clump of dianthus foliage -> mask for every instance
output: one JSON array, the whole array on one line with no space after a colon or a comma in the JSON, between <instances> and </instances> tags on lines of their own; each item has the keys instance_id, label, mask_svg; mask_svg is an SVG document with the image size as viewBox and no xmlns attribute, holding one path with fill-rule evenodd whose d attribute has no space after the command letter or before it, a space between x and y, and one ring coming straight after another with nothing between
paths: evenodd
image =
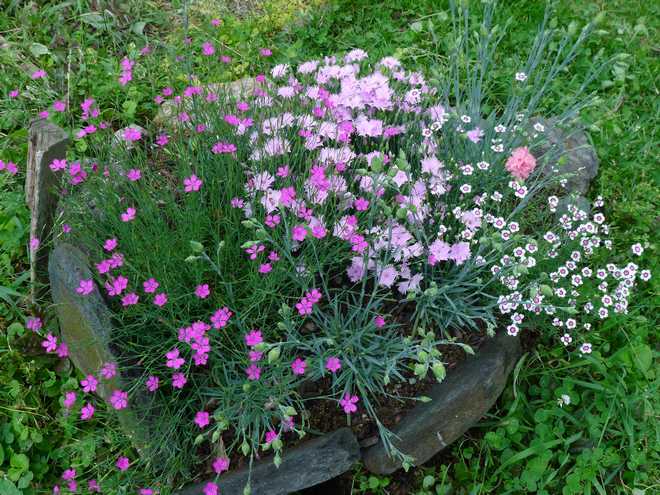
<instances>
[{"instance_id":1,"label":"clump of dianthus foliage","mask_svg":"<svg viewBox=\"0 0 660 495\"><path fill-rule=\"evenodd\" d=\"M208 65L231 62L209 35L188 40L190 79L160 89L153 101L169 110L170 123L148 130L131 126L114 137L92 95L82 102L75 139L86 143L87 157L53 161L51 168L62 173L63 210L57 238L75 244L89 255L94 278L80 280L77 292L81 299L100 292L113 311L112 349L117 359L86 377L63 400L73 419L92 422L104 408L134 415L145 437L138 452L126 446L111 459L111 469L121 471L120 483L142 494L166 493L202 471L216 476L203 487L206 495L217 494L231 459L246 457L249 464L271 451L278 466L287 446L309 430L308 404L328 401L339 415L366 415L373 420L387 449L408 464L415 461L395 447L393 435L377 416L378 405L400 381L446 376L439 344L469 347L453 338L455 329L507 333L513 338L528 327L556 336L558 344L583 355L593 351L588 331L611 315L626 313L632 288L651 274L621 255L606 256L612 248L599 197L587 212L564 198L568 174L562 172L562 159L547 142L545 125L535 117L545 88L571 61L591 26L570 43L571 34L543 28L530 49L529 60L512 76L508 101L483 112L494 51L501 34L490 25L494 10L488 6L476 42L468 30L455 33L453 64L433 83L392 56L373 60L361 49L295 64L279 64L245 81L239 94L194 77ZM556 103L555 125L571 126L590 99L579 93ZM44 335L45 350L67 356L66 343L35 318L29 324ZM122 63L117 83L130 89L144 58L127 56ZM83 475L72 468L64 472L61 490L75 488ZM476 48L480 58L468 68L461 67L459 54ZM303 393L309 382L323 383L320 396ZM102 383L109 388L107 405L93 394ZM95 479L85 481L92 493L105 488ZM559 40L560 51L549 57L547 47ZM642 255L642 245L634 245L632 255ZM261 50L266 64L271 50Z\"/></svg>"}]
</instances>

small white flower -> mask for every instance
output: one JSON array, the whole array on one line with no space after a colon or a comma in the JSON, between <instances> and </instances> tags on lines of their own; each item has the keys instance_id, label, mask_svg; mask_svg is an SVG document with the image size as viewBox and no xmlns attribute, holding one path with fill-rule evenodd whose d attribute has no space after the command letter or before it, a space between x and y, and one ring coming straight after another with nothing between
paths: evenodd
<instances>
[{"instance_id":1,"label":"small white flower","mask_svg":"<svg viewBox=\"0 0 660 495\"><path fill-rule=\"evenodd\" d=\"M564 405L568 405L571 403L571 399L569 395L565 394L562 394L557 400L559 407L563 407Z\"/></svg>"},{"instance_id":2,"label":"small white flower","mask_svg":"<svg viewBox=\"0 0 660 495\"><path fill-rule=\"evenodd\" d=\"M517 72L515 76L515 79L520 82L524 82L527 78L527 75L523 72Z\"/></svg>"}]
</instances>

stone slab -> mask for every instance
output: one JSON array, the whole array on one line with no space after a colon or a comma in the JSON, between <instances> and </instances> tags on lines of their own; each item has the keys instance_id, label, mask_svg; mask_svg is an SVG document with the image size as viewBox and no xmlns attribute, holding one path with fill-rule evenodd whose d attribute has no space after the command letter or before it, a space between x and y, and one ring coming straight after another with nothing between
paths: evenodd
<instances>
[{"instance_id":1,"label":"stone slab","mask_svg":"<svg viewBox=\"0 0 660 495\"><path fill-rule=\"evenodd\" d=\"M428 395L432 400L426 403L420 403L405 415L401 422L392 431L399 437L394 443L402 452L413 457L416 465L423 463L456 440L466 431L477 423L492 406L502 392L520 354L520 346L519 339L505 334L500 334L485 343L479 350L476 355L469 358L448 374L445 380L433 386ZM382 442L363 450L363 461L366 468L377 475L389 474L402 467L400 461L389 456Z\"/></svg>"},{"instance_id":2,"label":"stone slab","mask_svg":"<svg viewBox=\"0 0 660 495\"><path fill-rule=\"evenodd\" d=\"M36 287L35 282L45 282L48 256L48 240L51 235L58 199L58 187L61 173L55 173L50 169L50 165L54 159L65 159L69 138L65 131L49 121L43 120L33 121L29 129L29 136L25 191L26 201L31 214L30 237L40 239L40 246L30 257L31 262L30 267L32 287Z\"/></svg>"},{"instance_id":3,"label":"stone slab","mask_svg":"<svg viewBox=\"0 0 660 495\"><path fill-rule=\"evenodd\" d=\"M245 486L251 478L251 495L283 495L316 485L340 475L350 469L360 458L359 444L349 428L341 428L329 434L307 441L296 447L285 450L280 467L276 468L271 458L266 458L255 463L250 474L247 468L224 474L219 477L218 484L221 495L243 495ZM182 489L176 495L204 495L203 489L205 482Z\"/></svg>"}]
</instances>

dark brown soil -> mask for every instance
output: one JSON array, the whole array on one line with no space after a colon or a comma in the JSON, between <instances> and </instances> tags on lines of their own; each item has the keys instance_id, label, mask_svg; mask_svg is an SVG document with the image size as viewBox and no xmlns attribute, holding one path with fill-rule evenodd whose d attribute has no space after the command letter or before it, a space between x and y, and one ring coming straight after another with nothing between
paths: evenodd
<instances>
[{"instance_id":1,"label":"dark brown soil","mask_svg":"<svg viewBox=\"0 0 660 495\"><path fill-rule=\"evenodd\" d=\"M309 414L310 425L309 430L314 433L323 433L333 431L341 427L349 426L360 442L361 446L366 447L378 442L378 431L375 422L365 412L350 417L350 422L337 403L321 399L308 401L306 408ZM406 381L393 383L386 388L388 394L382 397L375 408L377 416L384 426L391 429L401 420L405 413L417 404L416 398L424 395L436 381L431 372L425 379L419 379L410 372L405 375ZM439 347L448 373L466 358L466 352L459 347L452 345L444 345ZM486 338L485 332L474 332L460 336L460 341L469 344L476 352ZM323 395L328 389L328 383L322 381L312 385L311 395Z\"/></svg>"}]
</instances>

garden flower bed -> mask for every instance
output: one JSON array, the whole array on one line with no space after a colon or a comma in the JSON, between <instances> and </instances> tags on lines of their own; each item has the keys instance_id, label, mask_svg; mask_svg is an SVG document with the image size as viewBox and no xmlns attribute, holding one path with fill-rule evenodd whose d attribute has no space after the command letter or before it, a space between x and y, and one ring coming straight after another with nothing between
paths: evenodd
<instances>
[{"instance_id":1,"label":"garden flower bed","mask_svg":"<svg viewBox=\"0 0 660 495\"><path fill-rule=\"evenodd\" d=\"M56 177L60 194L49 270L52 296L59 313L61 336L34 320L32 329L42 332L45 351L71 357L84 376L77 391L67 392L63 404L84 422L93 418L101 396L118 414L136 449L117 458L116 469L128 472L143 494L175 489L193 480L205 480L181 493L239 493L247 484L256 493L284 493L335 477L362 457L368 469L382 474L423 462L456 438L483 415L501 392L518 354L517 335L526 327L557 333L558 342L585 355L591 352L588 329L611 313L625 313L631 288L651 275L625 259L594 267L590 259L611 248L600 199L590 208L581 197L598 164L578 128L578 114L588 100L567 98L551 121L537 118L537 103L554 75L571 63L571 47L547 67L538 67L555 35L542 31L525 66L513 76L508 105L493 109L482 91L487 76L492 37L487 16L479 41L483 57L476 68L456 66L445 81L428 82L426 74L408 71L394 56L373 60L361 49L293 65L279 63L238 92L223 91L194 79L160 90L154 101L168 105L175 124L154 128L130 126L108 136L100 131L110 127L92 97L84 100L77 140L84 140L89 156L34 158L40 177ZM337 416L350 428L363 416L376 436L360 445L350 429L319 426L337 424ZM31 245L35 263L43 258L38 236L49 222L37 222ZM397 420L383 419L383 404L406 400ZM137 61L125 58L118 82L129 86ZM474 355L471 338L484 343L474 356L457 365L450 348ZM202 60L216 54L213 43L195 39ZM335 419L319 420L313 412L335 410ZM327 435L299 443L319 430Z\"/></svg>"}]
</instances>

